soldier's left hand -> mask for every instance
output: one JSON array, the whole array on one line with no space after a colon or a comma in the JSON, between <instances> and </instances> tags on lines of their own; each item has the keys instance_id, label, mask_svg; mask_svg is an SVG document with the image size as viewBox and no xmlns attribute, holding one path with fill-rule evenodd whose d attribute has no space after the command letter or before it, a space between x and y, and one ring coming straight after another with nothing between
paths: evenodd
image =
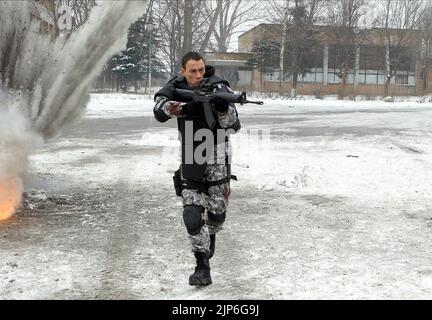
<instances>
[{"instance_id":1,"label":"soldier's left hand","mask_svg":"<svg viewBox=\"0 0 432 320\"><path fill-rule=\"evenodd\" d=\"M215 97L217 98L212 99L212 103L215 108L219 113L223 113L223 114L227 112L229 107L229 103L221 98Z\"/></svg>"}]
</instances>

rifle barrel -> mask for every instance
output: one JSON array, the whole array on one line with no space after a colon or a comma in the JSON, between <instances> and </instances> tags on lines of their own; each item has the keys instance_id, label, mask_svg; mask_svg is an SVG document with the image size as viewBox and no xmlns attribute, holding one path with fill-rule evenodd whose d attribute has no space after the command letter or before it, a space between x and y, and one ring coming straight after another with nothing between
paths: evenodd
<instances>
[{"instance_id":1,"label":"rifle barrel","mask_svg":"<svg viewBox=\"0 0 432 320\"><path fill-rule=\"evenodd\" d=\"M262 101L247 101L243 103L247 104L251 104L262 105L265 103Z\"/></svg>"},{"instance_id":2,"label":"rifle barrel","mask_svg":"<svg viewBox=\"0 0 432 320\"><path fill-rule=\"evenodd\" d=\"M226 92L205 92L197 90L175 89L177 93L189 99L193 99L197 101L210 101L213 97L217 97L231 103L248 104L253 104L262 105L265 103L261 101L250 101L246 99L246 93L242 91L242 94L238 94Z\"/></svg>"}]
</instances>

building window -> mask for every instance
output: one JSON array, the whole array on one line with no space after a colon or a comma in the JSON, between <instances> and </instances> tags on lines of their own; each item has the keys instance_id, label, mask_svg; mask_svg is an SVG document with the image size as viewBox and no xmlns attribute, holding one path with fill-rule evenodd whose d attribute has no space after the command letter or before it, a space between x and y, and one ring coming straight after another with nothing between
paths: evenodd
<instances>
[{"instance_id":1,"label":"building window","mask_svg":"<svg viewBox=\"0 0 432 320\"><path fill-rule=\"evenodd\" d=\"M408 76L408 85L410 85L415 86L416 84L416 74L411 72L410 72Z\"/></svg>"},{"instance_id":2,"label":"building window","mask_svg":"<svg viewBox=\"0 0 432 320\"><path fill-rule=\"evenodd\" d=\"M347 83L350 84L354 84L355 74L354 75L354 70L349 70L349 73L347 79Z\"/></svg>"},{"instance_id":3,"label":"building window","mask_svg":"<svg viewBox=\"0 0 432 320\"><path fill-rule=\"evenodd\" d=\"M315 69L316 71L315 75L316 77L316 81L314 82L318 83L322 83L324 79L324 72L323 68L319 68Z\"/></svg>"},{"instance_id":4,"label":"building window","mask_svg":"<svg viewBox=\"0 0 432 320\"><path fill-rule=\"evenodd\" d=\"M378 70L377 73L378 73L377 76L377 80L378 78L377 84L381 84L381 85L385 84L385 78L386 80L385 72L382 70Z\"/></svg>"},{"instance_id":5,"label":"building window","mask_svg":"<svg viewBox=\"0 0 432 320\"><path fill-rule=\"evenodd\" d=\"M366 76L365 83L368 84L378 84L378 70L366 70Z\"/></svg>"},{"instance_id":6,"label":"building window","mask_svg":"<svg viewBox=\"0 0 432 320\"><path fill-rule=\"evenodd\" d=\"M348 73L346 77L346 84L353 84L354 82L355 74L354 70L355 66L355 47L348 45L340 45L330 44L328 48L329 52L328 61L328 77L327 82L330 84L338 84L342 83L342 78L338 75L341 75L341 68L345 63L348 69Z\"/></svg>"},{"instance_id":7,"label":"building window","mask_svg":"<svg viewBox=\"0 0 432 320\"><path fill-rule=\"evenodd\" d=\"M376 85L385 83L384 61L385 53L384 48L379 46L365 46L361 46L360 51L360 66L358 84L372 84Z\"/></svg>"},{"instance_id":8,"label":"building window","mask_svg":"<svg viewBox=\"0 0 432 320\"><path fill-rule=\"evenodd\" d=\"M395 76L395 83L398 84L408 84L408 72L406 73L398 72Z\"/></svg>"},{"instance_id":9,"label":"building window","mask_svg":"<svg viewBox=\"0 0 432 320\"><path fill-rule=\"evenodd\" d=\"M304 61L304 65L307 72L303 75L299 75L299 82L306 83L323 83L323 49L321 45L317 47L312 47L305 56Z\"/></svg>"},{"instance_id":10,"label":"building window","mask_svg":"<svg viewBox=\"0 0 432 320\"><path fill-rule=\"evenodd\" d=\"M394 77L394 82L395 84L404 85L415 85L416 83L416 76L414 72L406 71L398 71Z\"/></svg>"},{"instance_id":11,"label":"building window","mask_svg":"<svg viewBox=\"0 0 432 320\"><path fill-rule=\"evenodd\" d=\"M358 83L361 84L384 84L385 80L385 75L384 71L380 70L360 70L359 72L359 76Z\"/></svg>"},{"instance_id":12,"label":"building window","mask_svg":"<svg viewBox=\"0 0 432 320\"><path fill-rule=\"evenodd\" d=\"M300 81L303 83L321 83L323 80L323 68L312 68L306 74L302 75L300 75L299 80Z\"/></svg>"},{"instance_id":13,"label":"building window","mask_svg":"<svg viewBox=\"0 0 432 320\"><path fill-rule=\"evenodd\" d=\"M264 75L264 80L267 81L279 81L279 71L272 71L270 72L265 72Z\"/></svg>"},{"instance_id":14,"label":"building window","mask_svg":"<svg viewBox=\"0 0 432 320\"><path fill-rule=\"evenodd\" d=\"M339 77L340 72L341 72L339 68L329 68L328 71L328 83L333 84L338 84L342 83L342 79L343 78ZM346 81L347 84L352 84L354 83L355 75L354 70L350 69L349 71L348 69L348 73Z\"/></svg>"},{"instance_id":15,"label":"building window","mask_svg":"<svg viewBox=\"0 0 432 320\"><path fill-rule=\"evenodd\" d=\"M329 68L328 71L328 83L332 84L336 84L340 83L340 79L341 80L337 75L339 71L337 69L333 68Z\"/></svg>"},{"instance_id":16,"label":"building window","mask_svg":"<svg viewBox=\"0 0 432 320\"><path fill-rule=\"evenodd\" d=\"M302 74L298 74L298 83L322 83L323 79L323 68L313 68L303 75ZM279 81L279 74L280 74L278 70L277 70L269 72L265 72L264 76L264 80L267 81ZM293 76L291 72L287 71L288 72L285 72L284 82L292 82Z\"/></svg>"},{"instance_id":17,"label":"building window","mask_svg":"<svg viewBox=\"0 0 432 320\"><path fill-rule=\"evenodd\" d=\"M384 85L386 80L385 69L385 48L378 46L362 46L360 50L360 66L358 84L365 84ZM416 85L415 63L413 59L413 51L409 48L400 48L397 50L392 48L392 54L391 61L399 66L403 70L410 70L408 71L398 71L395 76L391 79L390 84L409 85Z\"/></svg>"}]
</instances>

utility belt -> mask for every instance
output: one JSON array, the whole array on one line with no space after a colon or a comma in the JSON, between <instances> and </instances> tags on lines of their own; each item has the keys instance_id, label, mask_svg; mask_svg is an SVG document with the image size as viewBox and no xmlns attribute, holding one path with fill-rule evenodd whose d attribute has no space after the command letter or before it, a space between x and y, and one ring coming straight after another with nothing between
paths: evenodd
<instances>
[{"instance_id":1,"label":"utility belt","mask_svg":"<svg viewBox=\"0 0 432 320\"><path fill-rule=\"evenodd\" d=\"M204 181L206 180L201 181L186 179L182 179L181 169L175 171L173 178L174 185L177 196L182 197L182 190L196 190L202 193L208 194L208 188L221 185L228 183L232 180L238 181L236 176L231 174L231 164L227 164L227 177L220 180L214 181Z\"/></svg>"}]
</instances>

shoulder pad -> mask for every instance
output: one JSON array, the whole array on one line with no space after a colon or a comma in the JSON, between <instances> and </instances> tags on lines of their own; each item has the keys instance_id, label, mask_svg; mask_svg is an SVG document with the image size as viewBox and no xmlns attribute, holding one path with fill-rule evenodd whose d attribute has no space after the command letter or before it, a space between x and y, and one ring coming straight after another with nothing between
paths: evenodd
<instances>
[{"instance_id":1,"label":"shoulder pad","mask_svg":"<svg viewBox=\"0 0 432 320\"><path fill-rule=\"evenodd\" d=\"M182 75L176 75L176 76L172 78L172 79L167 82L169 83L175 83L184 82L185 80L184 76Z\"/></svg>"},{"instance_id":2,"label":"shoulder pad","mask_svg":"<svg viewBox=\"0 0 432 320\"><path fill-rule=\"evenodd\" d=\"M208 79L208 83L213 84L213 85L222 84L229 87L230 86L229 82L217 76L213 76L209 78Z\"/></svg>"}]
</instances>

